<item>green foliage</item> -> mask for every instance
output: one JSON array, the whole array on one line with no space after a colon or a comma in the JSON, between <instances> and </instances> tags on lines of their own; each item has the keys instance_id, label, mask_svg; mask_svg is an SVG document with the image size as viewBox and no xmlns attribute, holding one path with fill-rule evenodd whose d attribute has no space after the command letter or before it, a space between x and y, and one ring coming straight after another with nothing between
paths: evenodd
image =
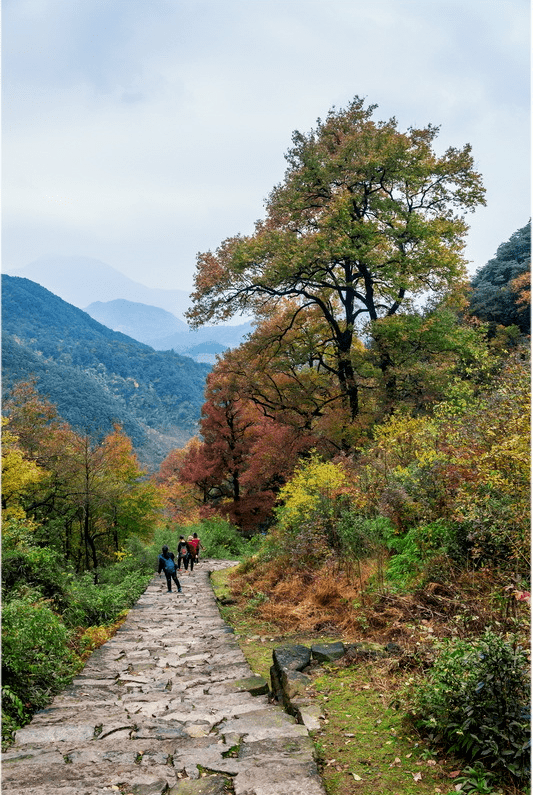
<instances>
[{"instance_id":1,"label":"green foliage","mask_svg":"<svg viewBox=\"0 0 533 795\"><path fill-rule=\"evenodd\" d=\"M456 778L457 784L461 784L461 792L470 793L470 795L478 794L479 795L491 795L495 792L494 788L495 782L495 775L485 769L484 765L478 762L471 766L465 767L462 771L462 775Z\"/></svg>"},{"instance_id":2,"label":"green foliage","mask_svg":"<svg viewBox=\"0 0 533 795\"><path fill-rule=\"evenodd\" d=\"M520 305L517 293L513 288L513 281L522 274L527 273L530 267L531 249L531 221L514 233L509 240L499 246L495 257L477 272L472 281L472 290L470 306L470 312L479 318L506 326L516 325L524 333L530 333L530 307L526 304Z\"/></svg>"},{"instance_id":3,"label":"green foliage","mask_svg":"<svg viewBox=\"0 0 533 795\"><path fill-rule=\"evenodd\" d=\"M403 535L393 532L388 534L387 542L389 549L395 553L389 560L387 568L387 579L391 582L405 588L415 586L432 568L432 561L442 555L447 555L452 559L456 556L461 544L461 538L464 534L461 527L444 520L415 526ZM461 558L465 557L466 542L461 550Z\"/></svg>"},{"instance_id":4,"label":"green foliage","mask_svg":"<svg viewBox=\"0 0 533 795\"><path fill-rule=\"evenodd\" d=\"M149 575L134 571L121 575L120 564L116 568L102 571L101 583L95 584L92 576L88 573L79 577L70 576L70 582L68 592L68 605L63 613L63 620L68 627L103 625L113 622L122 611L130 609L146 588L153 572Z\"/></svg>"},{"instance_id":5,"label":"green foliage","mask_svg":"<svg viewBox=\"0 0 533 795\"><path fill-rule=\"evenodd\" d=\"M448 750L469 760L481 760L486 767L509 775L516 781L524 781L529 773L529 732L530 724L528 667L526 650L487 630L478 641L452 640L441 645L439 655L427 679L418 682L411 696L410 717L418 728L434 741L445 745Z\"/></svg>"},{"instance_id":6,"label":"green foliage","mask_svg":"<svg viewBox=\"0 0 533 795\"><path fill-rule=\"evenodd\" d=\"M10 696L3 700L3 710L9 719L3 727L3 738L22 723L27 714L45 706L51 696L67 684L75 669L76 657L68 646L72 634L44 600L36 601L29 595L24 598L13 599L2 607L2 682Z\"/></svg>"},{"instance_id":7,"label":"green foliage","mask_svg":"<svg viewBox=\"0 0 533 795\"><path fill-rule=\"evenodd\" d=\"M50 548L31 547L26 550L10 550L3 553L2 560L2 589L3 597L13 598L13 592L21 587L34 589L39 592L41 596L53 600L55 607L60 608L65 598L65 567L60 555Z\"/></svg>"},{"instance_id":8,"label":"green foliage","mask_svg":"<svg viewBox=\"0 0 533 795\"><path fill-rule=\"evenodd\" d=\"M240 558L249 553L254 546L255 542L251 542L242 536L232 524L219 518L213 518L202 522L200 526L189 528L190 533L197 532L203 548L200 552L200 556L223 559Z\"/></svg>"}]
</instances>

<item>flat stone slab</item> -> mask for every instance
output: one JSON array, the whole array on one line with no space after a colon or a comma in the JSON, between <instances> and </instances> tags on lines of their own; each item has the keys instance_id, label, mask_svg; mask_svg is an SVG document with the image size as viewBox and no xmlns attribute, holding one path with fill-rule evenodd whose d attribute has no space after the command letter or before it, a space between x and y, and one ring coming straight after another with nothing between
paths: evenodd
<instances>
[{"instance_id":1,"label":"flat stone slab","mask_svg":"<svg viewBox=\"0 0 533 795\"><path fill-rule=\"evenodd\" d=\"M16 742L2 757L2 795L101 795L121 792L142 795L325 795L313 756L313 746L305 723L311 727L312 712L301 716L299 724L279 706L268 703L269 682L253 674L230 629L220 617L209 579L209 571L233 565L231 561L203 561L192 576L181 576L183 595L166 595L166 582L155 577L114 637L95 652L71 685L16 734ZM298 649L296 655L282 658L290 679L303 686L308 678L295 671L306 663ZM193 612L195 620L189 633L181 631Z\"/></svg>"},{"instance_id":2,"label":"flat stone slab","mask_svg":"<svg viewBox=\"0 0 533 795\"><path fill-rule=\"evenodd\" d=\"M33 727L30 725L21 729L16 732L16 741L17 745L30 744L40 745L41 744L49 744L61 742L67 742L72 743L92 740L95 736L95 724L82 724L78 725L72 724L55 725L46 727Z\"/></svg>"}]
</instances>

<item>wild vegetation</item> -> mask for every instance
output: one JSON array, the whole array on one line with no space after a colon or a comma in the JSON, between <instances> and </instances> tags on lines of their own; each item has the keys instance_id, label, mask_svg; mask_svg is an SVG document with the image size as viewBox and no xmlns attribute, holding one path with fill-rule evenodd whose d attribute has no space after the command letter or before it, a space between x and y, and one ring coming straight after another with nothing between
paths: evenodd
<instances>
[{"instance_id":1,"label":"wild vegetation","mask_svg":"<svg viewBox=\"0 0 533 795\"><path fill-rule=\"evenodd\" d=\"M198 437L170 453L152 479L140 468L128 438L118 425L100 440L71 429L27 383L17 385L4 407L4 704L7 734L53 692L145 586L162 543L176 547L179 535L198 531L206 554L243 560L229 581L225 615L248 635L328 637L399 644L398 657L368 669L332 669L314 683L318 698L329 689L342 709L341 689L358 691L346 713L365 709L360 691L369 689L375 702L366 706L377 716L377 679L390 726L406 735L384 790L371 781L366 791L442 791L447 773L424 790L415 770L407 785L394 772L413 752L408 743L422 742L428 754L453 761L450 777L467 792L523 792L529 774L528 635L530 572L529 424L528 225L516 233L469 285L464 260L465 214L484 202L483 186L468 146L437 155L432 146L439 130L432 126L400 132L395 120L374 122L375 108L356 98L346 110L334 110L308 134L295 133L284 182L273 190L254 235L229 238L214 252L200 254L191 320L200 325L244 310L257 316L255 331L243 345L222 355L208 377ZM323 747L323 773L330 795L352 793L342 769L327 760L349 725L334 712L316 742ZM57 657L52 676L46 666Z\"/></svg>"},{"instance_id":2,"label":"wild vegetation","mask_svg":"<svg viewBox=\"0 0 533 795\"><path fill-rule=\"evenodd\" d=\"M231 589L241 612L249 606L271 629L400 642L417 686L402 696L402 707L413 729L475 766L475 777L521 787L528 774L527 655L530 564L529 437L529 225L517 231L469 285L462 253L466 231L465 214L484 202L483 186L468 146L435 154L436 127L399 132L396 121L374 122L374 108L356 98L347 109L333 111L308 134L294 133L284 182L273 190L253 235L227 238L216 251L199 254L191 321L199 325L244 309L257 315L256 329L247 342L221 357L209 376L198 439L165 461L159 473L170 514L176 519L196 503L198 516L225 515L247 535L266 532L259 550L239 567Z\"/></svg>"}]
</instances>

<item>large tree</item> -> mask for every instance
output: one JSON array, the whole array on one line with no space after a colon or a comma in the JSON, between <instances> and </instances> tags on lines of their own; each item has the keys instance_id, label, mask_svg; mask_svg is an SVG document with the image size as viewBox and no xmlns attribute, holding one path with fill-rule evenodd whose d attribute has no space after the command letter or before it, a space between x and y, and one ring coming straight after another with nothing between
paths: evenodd
<instances>
[{"instance_id":1,"label":"large tree","mask_svg":"<svg viewBox=\"0 0 533 795\"><path fill-rule=\"evenodd\" d=\"M352 355L356 336L366 320L375 322L409 309L417 298L429 294L443 295L465 279L463 249L467 227L463 215L485 201L481 177L475 170L470 146L448 149L440 156L432 148L439 128L431 126L399 132L395 118L380 123L371 119L376 107L356 97L345 110L332 110L309 134L293 133L293 146L286 156L289 165L283 182L273 190L266 204L266 219L257 222L254 235L229 237L216 251L198 254L194 304L187 317L194 326L229 317L242 310L266 318L289 298L293 303L292 320L309 306L319 309L334 354L327 362L341 389L352 419L359 415L359 379ZM385 375L391 364L385 352L378 364Z\"/></svg>"}]
</instances>

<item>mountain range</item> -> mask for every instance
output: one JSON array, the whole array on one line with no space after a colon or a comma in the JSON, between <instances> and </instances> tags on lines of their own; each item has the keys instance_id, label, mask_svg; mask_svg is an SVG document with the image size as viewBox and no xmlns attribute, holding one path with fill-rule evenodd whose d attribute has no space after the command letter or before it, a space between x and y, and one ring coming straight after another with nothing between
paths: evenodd
<instances>
[{"instance_id":1,"label":"mountain range","mask_svg":"<svg viewBox=\"0 0 533 795\"><path fill-rule=\"evenodd\" d=\"M10 275L26 278L38 283L67 302L81 309L96 301L111 301L117 299L124 299L162 308L183 320L184 313L190 304L189 294L183 290L149 288L127 277L109 265L99 260L80 256L56 256L39 258L23 268L11 272ZM4 272L10 271L4 267Z\"/></svg>"},{"instance_id":2,"label":"mountain range","mask_svg":"<svg viewBox=\"0 0 533 795\"><path fill-rule=\"evenodd\" d=\"M190 330L184 319L184 314L190 303L189 295L186 291L149 288L127 277L106 263L92 258L77 256L57 256L39 258L23 268L9 274L36 282L67 302L87 312L93 318L109 328L123 333L158 350L174 350L198 361L215 364L216 354L240 344L253 327L249 321L238 325L224 325L203 327L195 331Z\"/></svg>"},{"instance_id":3,"label":"mountain range","mask_svg":"<svg viewBox=\"0 0 533 795\"><path fill-rule=\"evenodd\" d=\"M205 380L210 368L170 350L158 351L122 333L109 329L84 312L38 284L25 278L2 275L2 388L5 394L15 382L34 379L39 392L57 405L58 414L83 433L100 436L110 431L117 421L131 439L142 463L153 471L172 448L183 446L196 431L204 396Z\"/></svg>"},{"instance_id":4,"label":"mountain range","mask_svg":"<svg viewBox=\"0 0 533 795\"><path fill-rule=\"evenodd\" d=\"M122 299L106 302L95 302L86 307L85 311L96 320L110 328L123 333L158 350L173 350L196 360L214 364L216 355L227 349L238 346L253 329L250 322L234 326L226 326L202 327L195 331L190 330L188 326L174 315L161 308Z\"/></svg>"}]
</instances>

